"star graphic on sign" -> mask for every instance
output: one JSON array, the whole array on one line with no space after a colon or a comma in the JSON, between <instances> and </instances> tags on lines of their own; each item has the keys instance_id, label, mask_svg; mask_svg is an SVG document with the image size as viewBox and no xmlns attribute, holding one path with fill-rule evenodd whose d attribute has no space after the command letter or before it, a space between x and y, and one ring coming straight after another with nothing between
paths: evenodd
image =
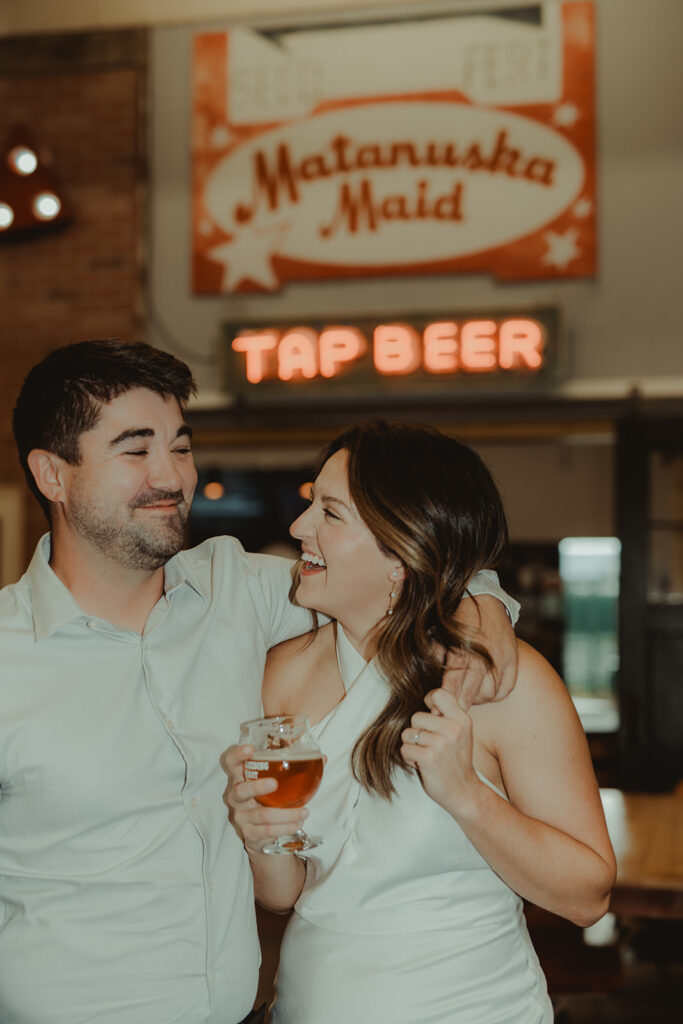
<instances>
[{"instance_id":1,"label":"star graphic on sign","mask_svg":"<svg viewBox=\"0 0 683 1024\"><path fill-rule=\"evenodd\" d=\"M563 234L549 231L543 236L547 246L547 250L542 261L552 266L563 268L581 253L577 244L578 232L576 228L571 228Z\"/></svg>"},{"instance_id":2,"label":"star graphic on sign","mask_svg":"<svg viewBox=\"0 0 683 1024\"><path fill-rule=\"evenodd\" d=\"M553 122L559 127L570 127L575 124L579 116L579 110L573 103L565 102L556 107L553 113L552 118Z\"/></svg>"},{"instance_id":3,"label":"star graphic on sign","mask_svg":"<svg viewBox=\"0 0 683 1024\"><path fill-rule=\"evenodd\" d=\"M593 211L593 204L592 200L585 196L577 201L573 209L573 213L575 217L580 219L589 216Z\"/></svg>"},{"instance_id":4,"label":"star graphic on sign","mask_svg":"<svg viewBox=\"0 0 683 1024\"><path fill-rule=\"evenodd\" d=\"M265 227L248 229L234 234L231 240L209 250L208 254L211 259L223 265L223 275L222 286L225 291L234 291L243 281L248 280L269 290L276 290L281 284L272 267L272 257L277 255L281 243L289 230L289 225L284 223L275 223Z\"/></svg>"},{"instance_id":5,"label":"star graphic on sign","mask_svg":"<svg viewBox=\"0 0 683 1024\"><path fill-rule=\"evenodd\" d=\"M217 149L223 149L228 147L233 140L233 134L227 125L223 124L214 126L210 140L213 147Z\"/></svg>"}]
</instances>

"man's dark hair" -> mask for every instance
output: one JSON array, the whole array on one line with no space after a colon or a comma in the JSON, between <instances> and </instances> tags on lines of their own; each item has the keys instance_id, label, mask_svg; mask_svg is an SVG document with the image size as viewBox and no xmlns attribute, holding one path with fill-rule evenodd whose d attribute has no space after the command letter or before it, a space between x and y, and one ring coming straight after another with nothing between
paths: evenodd
<instances>
[{"instance_id":1,"label":"man's dark hair","mask_svg":"<svg viewBox=\"0 0 683 1024\"><path fill-rule=\"evenodd\" d=\"M31 369L24 382L13 413L13 431L21 465L29 487L50 520L50 503L37 487L27 462L30 451L37 448L54 453L73 466L80 463L80 435L97 424L103 405L127 391L138 388L148 389L164 397L175 397L183 411L192 394L197 390L191 371L187 365L168 353L144 343L132 343L113 340L94 340L75 343L55 350Z\"/></svg>"}]
</instances>

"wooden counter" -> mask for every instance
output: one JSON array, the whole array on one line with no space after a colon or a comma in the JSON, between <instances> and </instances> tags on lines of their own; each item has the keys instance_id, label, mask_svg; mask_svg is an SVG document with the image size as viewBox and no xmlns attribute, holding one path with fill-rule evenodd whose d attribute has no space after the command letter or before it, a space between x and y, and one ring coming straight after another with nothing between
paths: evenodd
<instances>
[{"instance_id":1,"label":"wooden counter","mask_svg":"<svg viewBox=\"0 0 683 1024\"><path fill-rule=\"evenodd\" d=\"M655 918L672 918L683 919L683 795L625 793L617 789L603 788L601 794L609 832L615 851L618 868L617 879L609 909L619 915Z\"/></svg>"}]
</instances>

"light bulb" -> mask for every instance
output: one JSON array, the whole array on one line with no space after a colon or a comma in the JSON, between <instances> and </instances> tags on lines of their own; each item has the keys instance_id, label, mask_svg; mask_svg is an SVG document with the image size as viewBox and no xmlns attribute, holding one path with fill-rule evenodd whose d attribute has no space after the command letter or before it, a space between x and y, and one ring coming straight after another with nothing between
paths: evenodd
<instances>
[{"instance_id":1,"label":"light bulb","mask_svg":"<svg viewBox=\"0 0 683 1024\"><path fill-rule=\"evenodd\" d=\"M214 480L206 483L203 490L203 493L206 498L210 500L219 500L224 494L224 486L220 481Z\"/></svg>"},{"instance_id":2,"label":"light bulb","mask_svg":"<svg viewBox=\"0 0 683 1024\"><path fill-rule=\"evenodd\" d=\"M14 213L11 207L7 204L3 202L0 202L0 230L5 230L10 227L14 219Z\"/></svg>"},{"instance_id":3,"label":"light bulb","mask_svg":"<svg viewBox=\"0 0 683 1024\"><path fill-rule=\"evenodd\" d=\"M28 176L36 169L38 162L35 152L28 147L19 145L12 148L7 156L7 160L10 167L14 172L23 176Z\"/></svg>"},{"instance_id":4,"label":"light bulb","mask_svg":"<svg viewBox=\"0 0 683 1024\"><path fill-rule=\"evenodd\" d=\"M45 221L53 220L59 215L61 208L61 202L57 196L51 192L46 191L40 193L34 198L32 206L34 215L39 219Z\"/></svg>"}]
</instances>

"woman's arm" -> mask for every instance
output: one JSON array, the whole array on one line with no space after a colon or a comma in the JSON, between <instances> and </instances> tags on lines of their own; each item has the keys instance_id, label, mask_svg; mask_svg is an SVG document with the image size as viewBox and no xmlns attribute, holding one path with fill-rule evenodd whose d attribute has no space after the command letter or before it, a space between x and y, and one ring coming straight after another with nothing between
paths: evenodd
<instances>
[{"instance_id":1,"label":"woman's arm","mask_svg":"<svg viewBox=\"0 0 683 1024\"><path fill-rule=\"evenodd\" d=\"M432 713L416 712L404 734L403 757L418 766L426 793L453 815L477 849L501 878L522 897L583 927L595 922L606 910L615 876L615 862L585 736L566 688L544 658L527 645L520 643L520 665L517 685L505 702L472 709L472 716L463 712L453 694L444 689L433 691L425 700ZM476 736L498 760L509 803L479 779L473 764L473 717ZM419 744L412 742L419 730Z\"/></svg>"},{"instance_id":2,"label":"woman's arm","mask_svg":"<svg viewBox=\"0 0 683 1024\"><path fill-rule=\"evenodd\" d=\"M293 906L301 891L305 878L305 861L294 855L270 855L259 852L265 842L275 836L294 833L309 814L306 808L280 809L259 804L255 796L277 789L275 779L244 780L244 763L254 751L250 745L228 747L221 757L221 764L229 779L222 798L229 811L229 819L242 839L250 860L254 881L255 897L262 906L274 912L286 912ZM282 643L268 652L262 692L263 707L266 715L289 714L306 714L313 723L322 716L342 698L344 692L337 666L332 625L325 625L312 637L298 637Z\"/></svg>"},{"instance_id":3,"label":"woman's arm","mask_svg":"<svg viewBox=\"0 0 683 1024\"><path fill-rule=\"evenodd\" d=\"M265 908L276 913L284 913L292 908L301 891L305 878L305 864L299 857L292 855L275 856L262 853L260 849L267 839L296 832L309 813L305 808L278 809L263 806L256 801L255 796L274 790L278 785L274 779L244 781L244 763L254 752L253 746L230 746L221 756L221 764L228 777L228 784L222 797L229 811L229 819L242 839L249 858L254 880L255 899Z\"/></svg>"}]
</instances>

